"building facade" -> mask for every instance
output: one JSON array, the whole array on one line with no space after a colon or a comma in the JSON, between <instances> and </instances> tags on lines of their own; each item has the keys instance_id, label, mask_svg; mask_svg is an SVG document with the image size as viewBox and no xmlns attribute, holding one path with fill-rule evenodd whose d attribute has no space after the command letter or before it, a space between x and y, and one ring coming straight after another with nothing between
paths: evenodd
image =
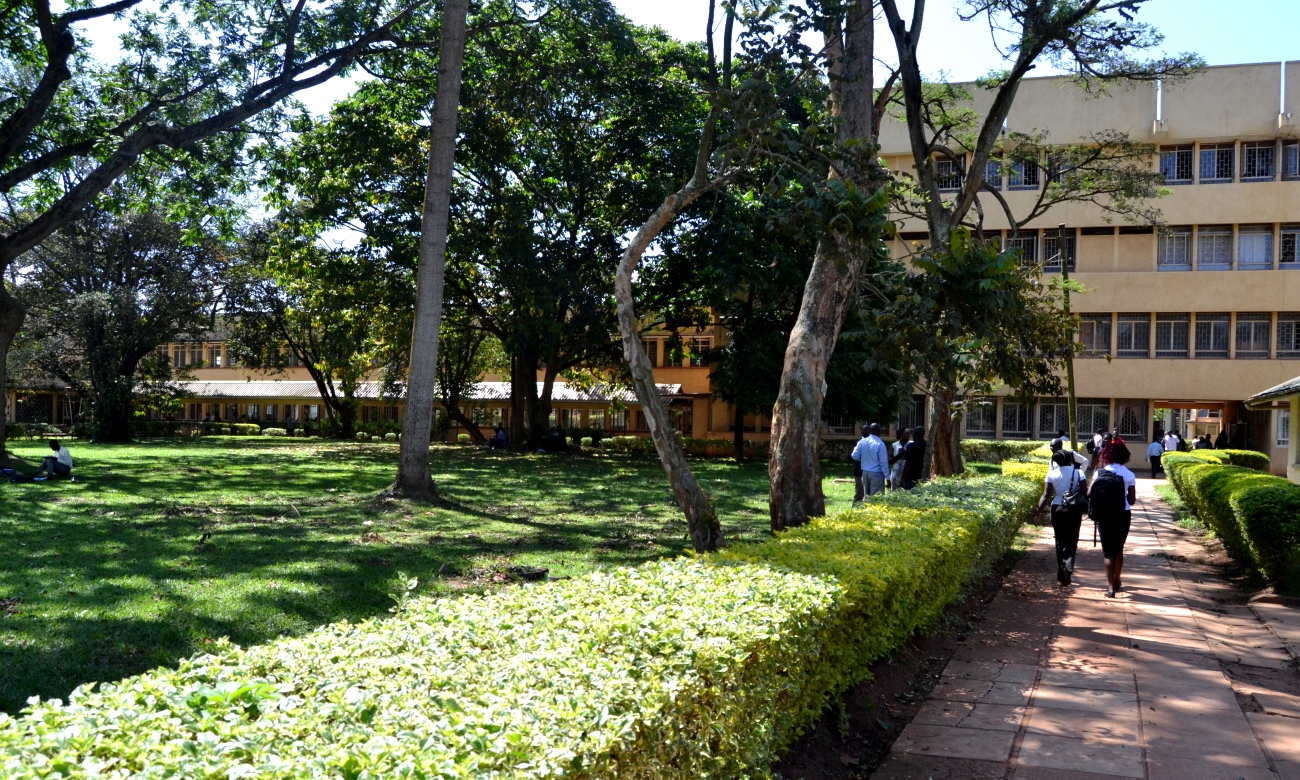
<instances>
[{"instance_id":1,"label":"building facade","mask_svg":"<svg viewBox=\"0 0 1300 780\"><path fill-rule=\"evenodd\" d=\"M1066 255L1075 258L1071 275L1089 290L1071 297L1085 352L1075 363L1080 432L1117 428L1129 440L1147 441L1157 427L1176 428L1188 436L1226 431L1233 445L1269 452L1279 473L1285 473L1290 426L1288 408L1247 409L1245 402L1252 394L1300 374L1300 142L1295 122L1300 110L1300 62L1212 67L1179 86L1140 85L1090 97L1067 78L1029 79L1020 87L1006 126L1009 132L1048 133L1043 144L1083 144L1098 131L1117 130L1159 149L1150 164L1164 175L1169 193L1155 204L1162 212L1166 230L1116 223L1096 204L1074 203L1058 206L1011 238L1002 209L986 202L984 226L1020 248L1026 261L1042 261L1059 254L1058 223L1066 224ZM1047 437L1066 427L1064 399L1040 399L1032 404L1014 403L1005 391L991 398L973 399L964 423L967 436L1007 438ZM988 178L1017 214L1028 213L1051 173L1041 166L1019 165L992 171ZM882 156L896 171L914 169L903 123L894 120L881 127ZM904 220L892 251L904 257L910 241L925 239L925 225ZM975 111L986 109L992 95L973 87ZM965 170L952 170L954 188Z\"/></svg>"}]
</instances>

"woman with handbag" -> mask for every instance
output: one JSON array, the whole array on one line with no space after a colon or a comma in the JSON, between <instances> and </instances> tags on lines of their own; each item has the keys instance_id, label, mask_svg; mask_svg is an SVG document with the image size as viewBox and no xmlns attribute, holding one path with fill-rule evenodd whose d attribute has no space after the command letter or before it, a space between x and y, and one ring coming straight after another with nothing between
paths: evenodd
<instances>
[{"instance_id":1,"label":"woman with handbag","mask_svg":"<svg viewBox=\"0 0 1300 780\"><path fill-rule=\"evenodd\" d=\"M1072 453L1063 450L1053 453L1050 467L1036 511L1036 516L1041 514L1047 502L1051 502L1050 516L1055 538L1058 583L1066 587L1070 584L1075 561L1083 513L1087 506L1086 488L1087 482L1084 474L1075 463Z\"/></svg>"}]
</instances>

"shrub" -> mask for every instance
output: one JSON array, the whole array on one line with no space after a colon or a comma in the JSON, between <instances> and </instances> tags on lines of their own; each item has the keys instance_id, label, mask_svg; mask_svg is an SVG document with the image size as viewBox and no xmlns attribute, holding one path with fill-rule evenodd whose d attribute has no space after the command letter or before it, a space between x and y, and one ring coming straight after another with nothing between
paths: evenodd
<instances>
[{"instance_id":1,"label":"shrub","mask_svg":"<svg viewBox=\"0 0 1300 780\"><path fill-rule=\"evenodd\" d=\"M1040 441L1020 441L969 439L965 439L960 442L960 449L963 459L978 462L1000 463L1006 460L1010 460L1033 454L1041 448L1047 447L1047 443ZM1050 449L1047 455L1042 457L1050 457Z\"/></svg>"},{"instance_id":2,"label":"shrub","mask_svg":"<svg viewBox=\"0 0 1300 780\"><path fill-rule=\"evenodd\" d=\"M471 440L470 434L466 433L458 433L457 436L457 443L462 444L469 444Z\"/></svg>"},{"instance_id":3,"label":"shrub","mask_svg":"<svg viewBox=\"0 0 1300 780\"><path fill-rule=\"evenodd\" d=\"M646 454L655 452L654 442L649 437L631 436L615 436L606 438L601 441L601 448L610 452L633 453Z\"/></svg>"},{"instance_id":4,"label":"shrub","mask_svg":"<svg viewBox=\"0 0 1300 780\"><path fill-rule=\"evenodd\" d=\"M307 429L300 427L294 430L292 435L295 437L307 437Z\"/></svg>"},{"instance_id":5,"label":"shrub","mask_svg":"<svg viewBox=\"0 0 1300 780\"><path fill-rule=\"evenodd\" d=\"M1004 461L1001 466L1003 476L1017 477L1031 482L1037 486L1042 486L1050 467L1049 463L1036 460L1032 462L1012 461Z\"/></svg>"},{"instance_id":6,"label":"shrub","mask_svg":"<svg viewBox=\"0 0 1300 780\"><path fill-rule=\"evenodd\" d=\"M274 437L284 437L288 435L287 430L283 428L268 427L261 430L261 436Z\"/></svg>"},{"instance_id":7,"label":"shrub","mask_svg":"<svg viewBox=\"0 0 1300 780\"><path fill-rule=\"evenodd\" d=\"M371 440L371 434L365 431L357 431L355 434L355 440L365 442Z\"/></svg>"},{"instance_id":8,"label":"shrub","mask_svg":"<svg viewBox=\"0 0 1300 780\"><path fill-rule=\"evenodd\" d=\"M385 433L383 439L387 442L398 442L398 434L393 432Z\"/></svg>"},{"instance_id":9,"label":"shrub","mask_svg":"<svg viewBox=\"0 0 1300 780\"><path fill-rule=\"evenodd\" d=\"M586 448L590 448L594 446L594 442L593 437L585 436L580 438L580 443L581 447Z\"/></svg>"},{"instance_id":10,"label":"shrub","mask_svg":"<svg viewBox=\"0 0 1300 780\"><path fill-rule=\"evenodd\" d=\"M238 436L256 436L260 434L261 429L259 425L254 423L236 423L230 425L231 433Z\"/></svg>"},{"instance_id":11,"label":"shrub","mask_svg":"<svg viewBox=\"0 0 1300 780\"><path fill-rule=\"evenodd\" d=\"M227 425L219 425L213 429L216 435L230 435L232 431L231 426Z\"/></svg>"},{"instance_id":12,"label":"shrub","mask_svg":"<svg viewBox=\"0 0 1300 780\"><path fill-rule=\"evenodd\" d=\"M1259 471L1266 471L1271 463L1271 458L1265 453L1247 450L1220 449L1211 451L1222 458L1226 458L1231 465L1243 467Z\"/></svg>"}]
</instances>

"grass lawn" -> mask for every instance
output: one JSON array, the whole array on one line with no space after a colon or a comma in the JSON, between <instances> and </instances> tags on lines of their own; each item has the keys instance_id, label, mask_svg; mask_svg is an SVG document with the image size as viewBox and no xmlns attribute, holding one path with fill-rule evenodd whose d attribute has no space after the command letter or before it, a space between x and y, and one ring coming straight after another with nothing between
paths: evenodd
<instances>
[{"instance_id":1,"label":"grass lawn","mask_svg":"<svg viewBox=\"0 0 1300 780\"><path fill-rule=\"evenodd\" d=\"M433 451L433 472L446 500L436 505L414 505L381 496L395 472L396 444L315 442L251 438L207 438L122 445L70 444L78 481L0 485L0 630L0 709L14 714L29 696L64 697L79 683L123 677L194 654L218 636L248 645L342 619L354 621L385 613L408 577L419 578L421 594L474 591L516 578L510 567L546 567L553 578L577 575L601 566L632 564L689 550L685 527L657 460L644 456L495 456L477 448L439 447ZM697 476L714 495L730 542L756 540L767 532L767 464L696 461ZM848 507L852 496L849 462L825 462L828 508ZM10 442L12 453L34 465L48 451L43 442Z\"/></svg>"}]
</instances>

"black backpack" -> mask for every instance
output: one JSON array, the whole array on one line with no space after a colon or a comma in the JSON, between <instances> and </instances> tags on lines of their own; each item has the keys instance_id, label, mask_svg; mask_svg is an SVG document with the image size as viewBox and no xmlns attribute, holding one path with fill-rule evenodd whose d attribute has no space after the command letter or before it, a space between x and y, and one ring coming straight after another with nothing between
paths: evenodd
<instances>
[{"instance_id":1,"label":"black backpack","mask_svg":"<svg viewBox=\"0 0 1300 780\"><path fill-rule=\"evenodd\" d=\"M1102 470L1098 473L1091 486L1088 493L1088 510L1089 516L1095 519L1106 519L1119 517L1123 512L1126 504L1127 490L1123 477L1111 471Z\"/></svg>"}]
</instances>

